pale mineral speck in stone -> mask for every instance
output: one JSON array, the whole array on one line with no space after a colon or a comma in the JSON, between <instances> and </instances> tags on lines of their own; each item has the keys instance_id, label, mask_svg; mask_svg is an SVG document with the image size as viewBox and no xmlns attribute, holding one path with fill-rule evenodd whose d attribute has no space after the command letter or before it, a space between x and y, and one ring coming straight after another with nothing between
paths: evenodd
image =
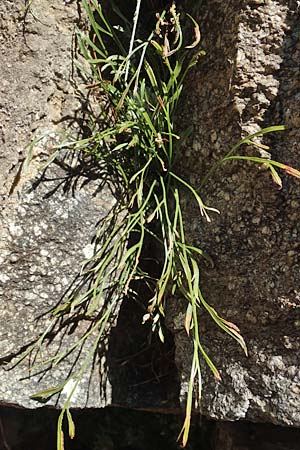
<instances>
[{"instance_id":1,"label":"pale mineral speck in stone","mask_svg":"<svg viewBox=\"0 0 300 450\"><path fill-rule=\"evenodd\" d=\"M277 368L278 369L283 370L285 367L282 356L278 355L279 356L271 356L267 364L271 369Z\"/></svg>"},{"instance_id":2,"label":"pale mineral speck in stone","mask_svg":"<svg viewBox=\"0 0 300 450\"><path fill-rule=\"evenodd\" d=\"M36 299L38 295L37 293L31 292L25 292L24 297L27 301L32 301ZM27 303L28 305L28 302Z\"/></svg>"},{"instance_id":3,"label":"pale mineral speck in stone","mask_svg":"<svg viewBox=\"0 0 300 450\"><path fill-rule=\"evenodd\" d=\"M66 396L67 399L70 395L72 393L72 401L75 401L77 396L79 395L79 386L78 384L73 393L72 392L74 388L76 384L76 382L75 380L71 378L66 384L63 389L62 391L62 395Z\"/></svg>"},{"instance_id":4,"label":"pale mineral speck in stone","mask_svg":"<svg viewBox=\"0 0 300 450\"><path fill-rule=\"evenodd\" d=\"M15 237L19 237L23 234L23 230L22 230L21 226L17 225L14 223L10 223L9 227L9 231L11 235L11 236Z\"/></svg>"},{"instance_id":5,"label":"pale mineral speck in stone","mask_svg":"<svg viewBox=\"0 0 300 450\"><path fill-rule=\"evenodd\" d=\"M0 282L5 283L9 281L10 279L8 275L3 273L0 273Z\"/></svg>"},{"instance_id":6,"label":"pale mineral speck in stone","mask_svg":"<svg viewBox=\"0 0 300 450\"><path fill-rule=\"evenodd\" d=\"M83 253L85 258L87 259L91 258L94 254L94 245L90 243L86 245L82 250Z\"/></svg>"},{"instance_id":7,"label":"pale mineral speck in stone","mask_svg":"<svg viewBox=\"0 0 300 450\"><path fill-rule=\"evenodd\" d=\"M293 393L298 394L300 393L300 389L299 385L298 385L294 383L293 382L290 388Z\"/></svg>"},{"instance_id":8,"label":"pale mineral speck in stone","mask_svg":"<svg viewBox=\"0 0 300 450\"><path fill-rule=\"evenodd\" d=\"M228 285L228 289L229 291L233 291L235 288L235 284L230 282Z\"/></svg>"},{"instance_id":9,"label":"pale mineral speck in stone","mask_svg":"<svg viewBox=\"0 0 300 450\"><path fill-rule=\"evenodd\" d=\"M30 274L34 274L36 273L38 269L36 265L32 265L31 267L30 265L29 272Z\"/></svg>"},{"instance_id":10,"label":"pale mineral speck in stone","mask_svg":"<svg viewBox=\"0 0 300 450\"><path fill-rule=\"evenodd\" d=\"M25 216L27 212L25 208L23 207L19 207L18 210L18 214L22 217L24 217Z\"/></svg>"},{"instance_id":11,"label":"pale mineral speck in stone","mask_svg":"<svg viewBox=\"0 0 300 450\"><path fill-rule=\"evenodd\" d=\"M42 231L40 227L37 225L35 225L33 230L36 237L40 236L42 235Z\"/></svg>"}]
</instances>

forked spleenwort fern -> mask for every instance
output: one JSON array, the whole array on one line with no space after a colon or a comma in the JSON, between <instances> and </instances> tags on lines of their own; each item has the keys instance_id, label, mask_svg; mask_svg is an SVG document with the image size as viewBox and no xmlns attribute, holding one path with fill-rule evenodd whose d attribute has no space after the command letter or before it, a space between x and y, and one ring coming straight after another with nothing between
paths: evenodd
<instances>
[{"instance_id":1,"label":"forked spleenwort fern","mask_svg":"<svg viewBox=\"0 0 300 450\"><path fill-rule=\"evenodd\" d=\"M242 140L204 176L200 187L196 188L179 175L176 163L180 158L184 139L192 131L178 132L175 117L187 74L205 52L199 49L200 37L199 26L193 17L182 11L180 15L175 4L154 18L152 33L144 40L139 38L141 0L137 0L133 24L119 13L120 26L112 26L105 16L99 0L82 0L91 28L89 34L76 30L81 56L77 64L87 83L101 93L99 104L101 111L100 120L90 120L90 136L80 140L68 136L56 147L49 163L63 151L77 151L99 163L107 165L112 172L118 185L118 202L111 216L104 221L97 233L101 242L92 258L83 265L81 289L53 310L54 319L69 316L77 312L90 319L92 324L74 344L45 362L54 366L94 335L93 345L78 371L72 374L58 386L35 394L33 398L44 400L61 391L68 381L73 380L73 388L59 416L57 449L62 450L64 438L62 428L63 418L67 418L70 438L74 436L75 428L69 409L72 396L85 371L89 366L107 327L112 314L124 297L135 297L134 281L139 280L151 287L153 294L143 320L151 320L162 341L164 341L162 322L168 297L186 299L185 328L193 343L193 355L186 404L185 420L180 435L183 447L187 443L193 406L200 403L202 386L201 359L206 362L216 379L220 381L220 374L201 343L198 322L198 308L204 308L216 324L238 342L247 355L247 348L237 326L219 316L204 298L200 286L200 269L203 258L209 258L202 249L189 244L186 236L182 199L187 196L199 206L199 211L204 220L210 222L212 214L219 212L204 203L200 191L214 171L227 161L235 159L246 160L265 165L270 171L275 182L281 186L281 180L276 169L282 169L300 179L300 172L288 166L267 158L237 155L242 145L262 146L253 140L258 136L283 129L282 125L266 128ZM139 266L146 238L161 249L160 273L156 280ZM24 354L41 347L53 323ZM26 162L31 159L32 144ZM117 16L119 12L116 6L113 13Z\"/></svg>"}]
</instances>

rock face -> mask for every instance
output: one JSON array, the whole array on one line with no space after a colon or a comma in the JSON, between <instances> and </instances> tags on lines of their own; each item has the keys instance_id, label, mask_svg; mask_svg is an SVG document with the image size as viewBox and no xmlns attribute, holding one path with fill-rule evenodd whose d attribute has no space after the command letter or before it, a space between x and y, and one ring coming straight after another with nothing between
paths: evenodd
<instances>
[{"instance_id":1,"label":"rock face","mask_svg":"<svg viewBox=\"0 0 300 450\"><path fill-rule=\"evenodd\" d=\"M84 131L83 119L89 105L82 81L72 65L72 55L74 48L74 26L79 23L81 29L85 27L81 2L34 0L27 11L22 2L6 0L0 4L1 52L3 69L1 91L1 178L0 182L2 199L1 209L0 258L0 319L0 403L35 408L39 404L29 399L31 394L60 384L68 375L77 355L70 357L49 372L40 367L38 376L32 376L28 360L11 370L7 370L15 361L21 350L26 348L50 323L48 311L70 292L81 268L81 263L92 255L96 226L113 207L115 200L101 174L90 172L79 159L63 160L52 166L41 176L40 168L47 160L55 139L52 134L65 128ZM122 308L107 349L108 341L91 363L72 400L72 407L103 407L112 403L133 407L158 407L178 404L178 382L173 354L173 341L167 346L162 346L155 338L149 343L150 326L142 326L143 310L133 301L128 312L128 305ZM78 339L90 324L80 321L68 325L53 341L50 335L50 345L47 350L47 358ZM35 146L32 161L27 171L20 173L26 153L25 147L34 137L50 132L50 140L43 139ZM63 404L74 385L70 381L57 404ZM83 361L90 349L90 341L81 355ZM47 404L56 405L58 399L54 397ZM107 354L110 368L109 381L107 370Z\"/></svg>"},{"instance_id":2,"label":"rock face","mask_svg":"<svg viewBox=\"0 0 300 450\"><path fill-rule=\"evenodd\" d=\"M66 124L76 128L82 107L72 83L73 76L71 59L74 24L83 20L79 2L58 0L35 0L26 11L22 0L2 0L0 7L1 95L0 117L1 197L0 282L1 288L0 354L4 363L10 361L20 348L29 343L48 322L44 314L57 303L78 273L81 261L89 255L96 224L113 205L114 199L107 187L99 191L99 181L74 178L61 167L55 166L40 179L38 169L50 152L44 140L38 144L29 173L20 177L20 166L25 156L25 147L32 137L49 130L60 130ZM300 427L300 391L299 354L300 304L299 273L300 227L299 223L300 189L299 180L283 175L283 189L278 191L265 169L237 162L228 164L217 171L204 187L202 193L207 203L222 212L209 225L201 220L196 206L187 205L190 241L209 252L215 263L213 270L204 266L201 281L205 298L221 315L239 326L249 348L249 358L245 357L235 343L222 333L201 313L200 321L203 344L221 372L222 382L216 383L207 368L203 367L204 387L201 409L206 416L219 419L261 421ZM199 16L206 53L189 81L194 90L187 92L182 121L192 121L195 129L194 140L185 152L183 171L193 184L198 185L210 166L244 136L266 126L284 124L287 131L260 140L271 145L272 158L298 168L300 132L299 100L300 72L299 0L203 0L199 8ZM145 383L149 373L143 369L154 353L146 353L130 371L127 355L141 355L145 349L134 341L130 350L124 342L146 335L135 329L134 338L129 332L131 326L125 313L123 324L112 334L117 348L111 359L114 403L143 407L142 400L146 398L146 407L176 405L177 399L168 402L177 391L177 380L170 392L165 391L172 382L165 378L165 387ZM31 393L62 381L72 364L71 360L44 376L31 378L25 363L13 371L0 370L0 402L34 407L35 403L27 399ZM167 324L174 337L176 349L175 361L181 377L182 392L189 376L191 357L191 343L184 330L183 321L186 306L179 300L168 304ZM106 378L106 361L100 361L86 377L76 395L73 406L103 406L111 403L111 387ZM172 360L168 365L168 377L177 376ZM246 154L256 154L256 148L241 149ZM163 377L164 362L156 372ZM173 360L173 343L170 337L170 353ZM138 364L142 368L142 379L137 370ZM227 449L247 448L233 445ZM74 333L66 337L72 343ZM127 393L121 389L126 384Z\"/></svg>"},{"instance_id":3,"label":"rock face","mask_svg":"<svg viewBox=\"0 0 300 450\"><path fill-rule=\"evenodd\" d=\"M0 190L2 198L1 208L0 261L1 265L0 274L1 289L0 354L3 362L9 362L19 350L30 343L49 323L49 318L43 315L58 302L79 272L82 261L91 255L91 239L95 232L95 226L113 205L114 199L106 187L95 195L101 182L88 182L88 177L74 176L57 166L46 172L41 179L39 171L43 161L47 160L49 151L46 141L41 141L34 151L34 158L29 170L20 177L20 165L26 154L26 146L33 138L47 131L63 130L65 122L76 129L78 111L82 108L73 86L72 49L74 38L74 27L81 19L80 8L73 2L34 0L28 10L24 9L24 1L1 1L0 9L1 92L0 128L1 144L0 148L1 166ZM31 378L27 362L12 371L1 370L0 402L9 404L14 403L28 407L36 407L36 403L28 399L35 392L50 386L54 386L64 380L72 362L70 360L50 373ZM104 380L100 395L99 364L94 379L87 374L74 398L74 406L102 406L109 402L109 387ZM66 339L71 343L81 330L77 330ZM72 190L76 178L77 188ZM91 393L87 401L87 390Z\"/></svg>"},{"instance_id":4,"label":"rock face","mask_svg":"<svg viewBox=\"0 0 300 450\"><path fill-rule=\"evenodd\" d=\"M210 372L203 366L204 387L201 407L203 414L213 418L232 420L248 419L296 426L300 426L300 362L299 358L300 294L299 287L300 251L299 199L300 181L283 173L283 187L280 191L264 168L241 162L227 163L215 173L202 190L205 202L221 211L209 225L200 220L196 205L187 207L191 244L197 244L208 252L215 262L213 270L204 266L201 281L205 298L221 315L239 326L248 346L249 358L244 355L236 343L223 333L202 314L200 318L203 345L221 372L222 382L216 382ZM299 108L300 68L299 1L202 1L199 17L202 25L203 45L207 53L191 81L193 92L187 92L187 112L194 111L193 120L196 136L186 155L186 175L198 186L210 166L243 137L264 127L280 124L286 125L286 132L259 140L271 145L272 158L299 169ZM191 345L179 319L185 312L185 306L179 302L169 305L170 326L175 334L176 360L183 383L189 376ZM245 155L260 155L255 148L245 148L240 151Z\"/></svg>"}]
</instances>

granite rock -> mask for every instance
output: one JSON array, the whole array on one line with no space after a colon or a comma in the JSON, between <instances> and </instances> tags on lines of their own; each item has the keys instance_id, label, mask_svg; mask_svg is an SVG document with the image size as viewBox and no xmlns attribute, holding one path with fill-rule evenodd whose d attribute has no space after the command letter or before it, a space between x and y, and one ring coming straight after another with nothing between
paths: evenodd
<instances>
[{"instance_id":1,"label":"granite rock","mask_svg":"<svg viewBox=\"0 0 300 450\"><path fill-rule=\"evenodd\" d=\"M100 175L97 180L85 173L74 175L80 164L76 157L66 168L63 164L55 165L42 174L41 168L50 155L55 133L66 128L79 132L78 112L82 110L81 98L78 94L80 79L73 67L72 52L74 45L74 25L86 26L78 2L34 0L27 11L22 0L4 0L0 6L0 40L1 64L0 149L1 167L0 171L1 217L0 242L0 335L1 375L0 404L14 404L34 408L38 403L28 399L30 395L45 388L58 385L65 379L74 361L70 358L49 373L40 371L35 378L29 368L34 363L27 360L12 370L7 370L16 360L16 356L50 324L50 315L46 313L57 304L74 281L80 270L82 262L93 254L92 239L95 235L97 223L108 213L116 201ZM103 406L110 402L110 386L101 360L84 377L73 398L73 407L94 406ZM51 139L42 139L34 149L32 162L28 170L21 173L29 142L47 132ZM72 343L87 325L82 323L65 337L64 343ZM55 339L46 352L48 357L59 349L59 339ZM60 400L65 399L72 386L69 382ZM49 404L56 404L56 398Z\"/></svg>"},{"instance_id":2,"label":"granite rock","mask_svg":"<svg viewBox=\"0 0 300 450\"><path fill-rule=\"evenodd\" d=\"M218 209L222 214L212 216L212 223L206 223L201 219L197 206L187 201L186 212L189 241L207 251L214 261L214 268L202 267L201 285L205 298L220 314L238 326L248 345L249 353L248 358L234 341L211 322L202 310L199 319L203 345L221 373L222 381L218 383L203 362L203 394L201 409L203 414L216 419L261 421L300 427L299 317L300 313L299 271L300 267L299 248L299 180L282 172L283 187L280 191L264 167L242 162L226 162L203 187L201 194L208 205ZM231 0L227 2L217 1L203 1L199 10L199 19L203 37L202 44L207 53L189 80L194 92L187 92L186 105L181 118L183 123L186 115L190 125L193 110L194 139L185 150L185 165L182 170L187 179L197 186L210 167L236 143L248 134L272 125L285 124L286 131L256 140L269 146L272 158L299 169L299 111L300 67L299 2L266 0L261 2ZM181 374L182 396L184 400L191 362L191 344L185 332L183 322L186 305L180 299L169 303L168 324L175 337L177 366ZM259 150L244 146L241 154L259 156Z\"/></svg>"},{"instance_id":3,"label":"granite rock","mask_svg":"<svg viewBox=\"0 0 300 450\"><path fill-rule=\"evenodd\" d=\"M57 131L65 126L78 127L82 104L74 87L71 55L74 24L85 25L79 2L35 0L26 16L22 17L23 1L3 0L0 6L0 41L2 79L0 112L1 204L0 264L1 299L0 354L4 363L9 361L48 324L47 311L57 303L79 272L82 260L90 255L96 224L115 203L108 186L102 186L101 179L79 180L75 186L62 166L55 165L40 180L39 169L50 153L47 142L42 140L36 148L30 170L20 178L20 169L25 157L25 147L32 138L48 130ZM215 261L214 269L203 266L201 278L203 292L208 302L224 316L239 326L249 348L249 357L245 356L235 343L217 329L201 311L200 316L202 343L221 372L223 382L217 383L203 363L204 386L201 410L207 417L230 420L246 419L300 427L299 394L300 390L299 357L300 300L299 281L299 180L282 174L283 188L279 190L264 167L236 162L223 166L207 183L201 193L206 202L222 212L209 224L200 219L198 208L186 199L187 234L191 243L205 249ZM299 2L292 0L203 0L199 8L199 19L206 56L201 58L189 81L194 90L187 90L180 121L194 126L193 141L183 149L181 172L191 183L198 185L209 168L241 138L266 126L284 123L286 132L257 140L271 147L272 158L298 168L299 152L299 99L300 77ZM146 385L148 372L141 378L136 366L130 367L125 355L143 352L145 331L130 335L132 323L124 312L123 326L112 333L118 350L111 362L117 402L142 407L142 400L147 398L147 408L160 407L161 397L167 410L169 398L177 394L177 373L171 362L174 386L167 396L161 393L162 386ZM72 363L70 359L46 375L32 378L25 363L11 372L1 368L0 403L36 407L27 397L33 392L63 380ZM168 301L166 323L174 338L176 349L175 360L180 375L182 400L184 400L192 355L191 342L184 330L185 304L178 299ZM109 405L112 398L111 387L106 377L106 361L101 360L86 377L75 395L73 407ZM241 149L246 154L260 155L255 147ZM135 386L144 386L137 401ZM79 329L75 329L66 339L71 342ZM125 383L131 394L119 392ZM131 339L134 343L130 349L124 344ZM170 349L173 356L173 342L170 337ZM144 368L144 359L137 362Z\"/></svg>"}]
</instances>

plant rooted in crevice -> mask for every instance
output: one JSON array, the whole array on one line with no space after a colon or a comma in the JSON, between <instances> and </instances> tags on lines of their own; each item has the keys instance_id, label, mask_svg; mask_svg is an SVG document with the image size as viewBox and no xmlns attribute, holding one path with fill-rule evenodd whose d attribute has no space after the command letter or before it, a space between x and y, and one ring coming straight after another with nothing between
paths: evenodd
<instances>
[{"instance_id":1,"label":"plant rooted in crevice","mask_svg":"<svg viewBox=\"0 0 300 450\"><path fill-rule=\"evenodd\" d=\"M181 433L182 445L186 445L189 433L192 408L200 402L202 389L201 360L206 361L217 381L222 378L201 341L198 319L199 308L204 309L219 327L237 341L247 355L246 345L238 327L218 314L203 297L200 286L201 263L213 263L203 249L191 245L186 234L183 199L188 198L198 205L200 215L206 222L211 222L211 215L219 212L205 203L200 192L210 177L224 162L235 159L246 160L265 165L270 171L275 182L281 186L278 168L300 178L299 171L267 158L236 155L243 144L261 147L252 140L266 133L282 130L281 126L270 127L242 140L204 176L200 187L196 188L180 175L179 164L184 140L192 133L191 128L182 132L177 130L175 120L187 74L205 53L200 48L200 27L191 15L177 9L175 2L153 21L153 30L145 41L139 38L141 0L137 0L132 27L123 14L119 15L120 26L111 26L97 0L82 0L92 29L89 35L77 29L77 37L82 57L77 64L90 89L100 93L100 119L90 118L90 136L80 140L67 136L61 144L56 146L51 161L62 151L77 151L99 164L107 166L117 187L117 205L98 229L94 255L82 267L80 283L69 298L52 311L54 319L65 320L75 315L91 322L88 330L72 345L41 364L56 365L65 357L94 337L88 356L82 363L79 370L73 373L57 387L38 393L32 397L44 400L61 391L68 382L73 381L73 387L58 420L58 450L63 449L62 423L65 414L69 425L69 435L73 439L75 428L69 409L71 398L84 372L91 363L101 340L105 338L109 321L123 299L131 301L139 296L135 288L135 281L145 283L152 296L144 315L144 321L151 321L153 329L164 342L164 318L166 301L180 297L186 300L185 328L193 343L193 356L186 405L186 415ZM159 271L155 276L146 270L143 262L146 241L159 251ZM53 324L49 328L27 352L40 348ZM115 6L115 14L121 13Z\"/></svg>"}]
</instances>

